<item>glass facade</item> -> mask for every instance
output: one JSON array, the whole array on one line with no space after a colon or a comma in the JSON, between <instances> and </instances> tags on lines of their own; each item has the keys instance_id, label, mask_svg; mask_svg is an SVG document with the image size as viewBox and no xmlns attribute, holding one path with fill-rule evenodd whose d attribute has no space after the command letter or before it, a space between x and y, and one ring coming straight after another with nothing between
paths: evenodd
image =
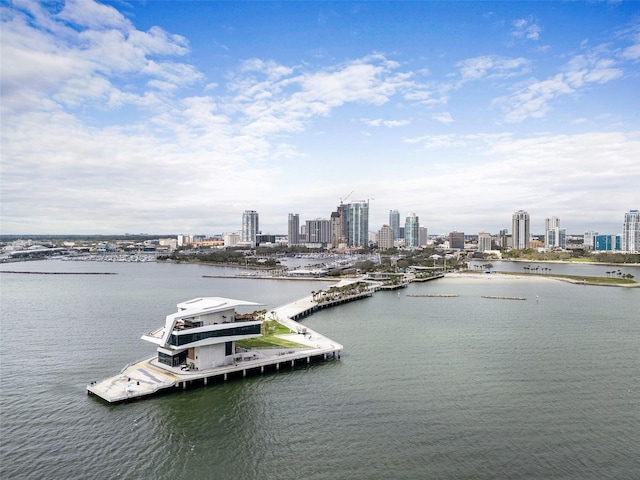
<instances>
[{"instance_id":1,"label":"glass facade","mask_svg":"<svg viewBox=\"0 0 640 480\"><path fill-rule=\"evenodd\" d=\"M187 356L187 349L172 356L162 352L158 352L158 362L169 366L176 367L186 362Z\"/></svg>"},{"instance_id":2,"label":"glass facade","mask_svg":"<svg viewBox=\"0 0 640 480\"><path fill-rule=\"evenodd\" d=\"M240 326L218 330L200 332L188 333L179 335L173 334L171 335L168 344L175 346L184 346L192 343L210 338L234 336L239 335L244 335L261 334L261 324L256 324L254 325L250 325Z\"/></svg>"}]
</instances>

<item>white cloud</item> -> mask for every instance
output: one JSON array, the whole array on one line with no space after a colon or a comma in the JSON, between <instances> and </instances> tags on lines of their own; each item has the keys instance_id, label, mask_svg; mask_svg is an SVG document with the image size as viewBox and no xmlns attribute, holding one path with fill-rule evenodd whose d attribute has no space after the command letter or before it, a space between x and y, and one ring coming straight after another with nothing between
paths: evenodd
<instances>
[{"instance_id":1,"label":"white cloud","mask_svg":"<svg viewBox=\"0 0 640 480\"><path fill-rule=\"evenodd\" d=\"M373 119L375 120L362 119L363 123L373 127L379 127L384 126L382 127L392 128L409 125L411 122L408 120L395 120Z\"/></svg>"},{"instance_id":2,"label":"white cloud","mask_svg":"<svg viewBox=\"0 0 640 480\"><path fill-rule=\"evenodd\" d=\"M500 104L505 112L505 121L510 122L521 122L529 118L540 118L545 116L551 111L553 101L563 95L575 94L592 84L604 84L622 77L623 71L605 48L594 48L590 53L575 56L569 60L562 72L542 81L533 80L517 89L510 95L496 99L495 103Z\"/></svg>"},{"instance_id":3,"label":"white cloud","mask_svg":"<svg viewBox=\"0 0 640 480\"><path fill-rule=\"evenodd\" d=\"M483 79L502 79L525 74L530 71L530 61L522 57L514 58L509 58L492 55L488 55L466 59L456 65L460 68L461 78L461 82Z\"/></svg>"},{"instance_id":4,"label":"white cloud","mask_svg":"<svg viewBox=\"0 0 640 480\"><path fill-rule=\"evenodd\" d=\"M538 40L540 36L541 28L535 21L532 17L525 19L518 19L513 22L512 36L516 38L523 38L529 40Z\"/></svg>"},{"instance_id":5,"label":"white cloud","mask_svg":"<svg viewBox=\"0 0 640 480\"><path fill-rule=\"evenodd\" d=\"M441 123L446 125L450 124L454 122L454 120L449 112L444 112L436 114L435 114L431 117L435 120Z\"/></svg>"}]
</instances>

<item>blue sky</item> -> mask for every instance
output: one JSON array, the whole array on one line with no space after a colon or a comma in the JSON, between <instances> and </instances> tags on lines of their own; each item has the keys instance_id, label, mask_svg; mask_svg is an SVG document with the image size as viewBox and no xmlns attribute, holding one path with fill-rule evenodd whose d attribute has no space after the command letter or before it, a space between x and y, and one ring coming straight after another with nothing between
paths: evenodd
<instances>
[{"instance_id":1,"label":"blue sky","mask_svg":"<svg viewBox=\"0 0 640 480\"><path fill-rule=\"evenodd\" d=\"M129 232L213 234L239 230L243 210L257 209L263 233L286 233L287 213L299 213L302 219L327 218L342 198L370 201L370 230L377 231L395 208L405 217L414 211L432 234L458 230L473 233L510 228L511 213L522 208L531 214L533 233L542 233L545 217L557 216L569 233L619 233L625 211L640 207L640 2L632 2L116 2L69 1L42 3L25 0L2 2L1 232L8 234L120 233Z\"/></svg>"}]
</instances>

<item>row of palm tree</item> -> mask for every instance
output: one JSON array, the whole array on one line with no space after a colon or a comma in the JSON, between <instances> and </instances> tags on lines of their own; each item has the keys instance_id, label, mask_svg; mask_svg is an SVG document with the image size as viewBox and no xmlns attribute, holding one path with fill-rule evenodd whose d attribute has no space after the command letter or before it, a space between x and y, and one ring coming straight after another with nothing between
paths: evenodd
<instances>
[{"instance_id":1,"label":"row of palm tree","mask_svg":"<svg viewBox=\"0 0 640 480\"><path fill-rule=\"evenodd\" d=\"M326 290L311 291L313 301L319 304L325 302L333 301L360 294L369 291L370 289L369 285L365 282L359 282L340 286L333 286Z\"/></svg>"},{"instance_id":2,"label":"row of palm tree","mask_svg":"<svg viewBox=\"0 0 640 480\"><path fill-rule=\"evenodd\" d=\"M611 270L613 271L609 271L605 272L607 276L607 278L616 278L633 279L634 277L632 274L624 273L623 274L621 270Z\"/></svg>"},{"instance_id":3,"label":"row of palm tree","mask_svg":"<svg viewBox=\"0 0 640 480\"><path fill-rule=\"evenodd\" d=\"M525 272L530 273L538 273L541 271L546 274L551 272L552 268L537 266L534 268L530 266L524 266L523 268Z\"/></svg>"}]
</instances>

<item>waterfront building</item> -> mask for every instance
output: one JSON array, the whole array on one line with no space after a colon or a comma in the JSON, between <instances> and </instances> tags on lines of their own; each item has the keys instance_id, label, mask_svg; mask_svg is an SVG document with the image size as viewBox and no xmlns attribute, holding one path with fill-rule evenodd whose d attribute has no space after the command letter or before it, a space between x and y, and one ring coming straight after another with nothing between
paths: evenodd
<instances>
[{"instance_id":1,"label":"waterfront building","mask_svg":"<svg viewBox=\"0 0 640 480\"><path fill-rule=\"evenodd\" d=\"M594 237L598 235L598 232L594 231L588 231L584 233L583 238L583 248L588 250L592 250L594 247Z\"/></svg>"},{"instance_id":2,"label":"waterfront building","mask_svg":"<svg viewBox=\"0 0 640 480\"><path fill-rule=\"evenodd\" d=\"M258 212L254 210L247 210L243 213L242 220L241 242L250 244L253 248L256 244L256 236L259 231L259 219Z\"/></svg>"},{"instance_id":3,"label":"waterfront building","mask_svg":"<svg viewBox=\"0 0 640 480\"><path fill-rule=\"evenodd\" d=\"M491 234L486 232L479 232L478 237L478 246L477 251L482 252L492 250L492 241Z\"/></svg>"},{"instance_id":4,"label":"waterfront building","mask_svg":"<svg viewBox=\"0 0 640 480\"><path fill-rule=\"evenodd\" d=\"M522 210L519 210L512 215L512 248L517 249L526 249L530 248L530 218L528 213Z\"/></svg>"},{"instance_id":5,"label":"waterfront building","mask_svg":"<svg viewBox=\"0 0 640 480\"><path fill-rule=\"evenodd\" d=\"M631 210L627 213L625 213L621 240L621 249L622 251L631 253L640 252L640 210Z\"/></svg>"},{"instance_id":6,"label":"waterfront building","mask_svg":"<svg viewBox=\"0 0 640 480\"><path fill-rule=\"evenodd\" d=\"M465 247L465 239L464 232L454 231L449 233L449 248L454 249L463 250Z\"/></svg>"},{"instance_id":7,"label":"waterfront building","mask_svg":"<svg viewBox=\"0 0 640 480\"><path fill-rule=\"evenodd\" d=\"M306 243L315 244L321 244L325 246L331 243L331 224L330 220L318 218L313 220L306 220Z\"/></svg>"},{"instance_id":8,"label":"waterfront building","mask_svg":"<svg viewBox=\"0 0 640 480\"><path fill-rule=\"evenodd\" d=\"M595 235L594 238L594 251L621 251L621 235Z\"/></svg>"},{"instance_id":9,"label":"waterfront building","mask_svg":"<svg viewBox=\"0 0 640 480\"><path fill-rule=\"evenodd\" d=\"M368 201L351 202L347 206L347 244L351 247L357 247L368 246L368 237L369 203Z\"/></svg>"},{"instance_id":10,"label":"waterfront building","mask_svg":"<svg viewBox=\"0 0 640 480\"><path fill-rule=\"evenodd\" d=\"M300 219L298 214L288 213L288 246L295 246L299 245L300 241Z\"/></svg>"},{"instance_id":11,"label":"waterfront building","mask_svg":"<svg viewBox=\"0 0 640 480\"><path fill-rule=\"evenodd\" d=\"M401 238L400 235L400 214L398 210L390 210L389 215L389 225L393 232L394 238L397 239Z\"/></svg>"},{"instance_id":12,"label":"waterfront building","mask_svg":"<svg viewBox=\"0 0 640 480\"><path fill-rule=\"evenodd\" d=\"M378 236L378 248L381 250L388 250L394 247L394 233L393 228L389 225L384 224L380 230Z\"/></svg>"},{"instance_id":13,"label":"waterfront building","mask_svg":"<svg viewBox=\"0 0 640 480\"><path fill-rule=\"evenodd\" d=\"M404 230L405 234L405 248L410 249L416 249L419 245L419 217L415 213L411 213L408 217L406 217Z\"/></svg>"},{"instance_id":14,"label":"waterfront building","mask_svg":"<svg viewBox=\"0 0 640 480\"><path fill-rule=\"evenodd\" d=\"M143 335L142 339L157 345L158 362L171 367L187 366L193 370L202 370L232 364L235 352L235 342L240 339L260 337L262 320L236 321L235 308L239 306L260 306L256 303L219 297L195 298L194 299L178 304L178 312L171 314L166 317L164 326L153 332Z\"/></svg>"}]
</instances>

